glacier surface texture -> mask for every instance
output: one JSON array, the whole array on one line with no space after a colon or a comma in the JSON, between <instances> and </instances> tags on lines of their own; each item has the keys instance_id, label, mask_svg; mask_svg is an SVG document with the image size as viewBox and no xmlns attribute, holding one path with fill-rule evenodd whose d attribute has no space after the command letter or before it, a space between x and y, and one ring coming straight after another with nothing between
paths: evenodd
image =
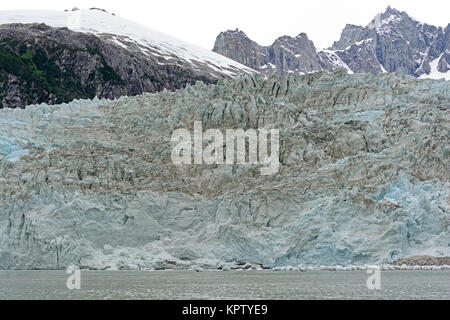
<instances>
[{"instance_id":1,"label":"glacier surface texture","mask_svg":"<svg viewBox=\"0 0 450 320\"><path fill-rule=\"evenodd\" d=\"M94 269L184 269L198 266L218 268L248 263L265 267L338 265L386 263L415 254L450 255L449 170L449 134L450 82L442 80L420 80L410 76L358 74L348 75L341 69L331 74L325 72L269 78L257 75L248 75L210 85L199 82L182 90L121 98L116 100L80 100L67 104L30 106L25 110L0 109L0 269L61 269L71 264ZM192 130L194 121L202 121L204 130L211 128L278 128L280 133L280 171L274 176L261 176L258 165L174 165L171 160L171 134L177 128Z\"/></svg>"}]
</instances>

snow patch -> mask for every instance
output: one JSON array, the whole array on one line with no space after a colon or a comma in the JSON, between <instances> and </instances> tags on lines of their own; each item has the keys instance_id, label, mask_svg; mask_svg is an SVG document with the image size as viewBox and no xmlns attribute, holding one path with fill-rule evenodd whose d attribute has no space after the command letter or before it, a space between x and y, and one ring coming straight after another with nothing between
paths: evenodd
<instances>
[{"instance_id":1,"label":"snow patch","mask_svg":"<svg viewBox=\"0 0 450 320\"><path fill-rule=\"evenodd\" d=\"M125 49L128 49L128 46L125 45L121 42L115 37L114 37L112 41L116 44Z\"/></svg>"},{"instance_id":2,"label":"snow patch","mask_svg":"<svg viewBox=\"0 0 450 320\"><path fill-rule=\"evenodd\" d=\"M384 28L391 23L396 23L402 20L401 16L391 14L389 17L382 19L382 15L381 13L376 15L374 19L372 20L373 21L366 26L371 29L376 29L379 31Z\"/></svg>"},{"instance_id":3,"label":"snow patch","mask_svg":"<svg viewBox=\"0 0 450 320\"><path fill-rule=\"evenodd\" d=\"M323 49L319 51L319 53L323 53L326 57L327 60L333 64L333 69L343 68L347 70L348 74L353 74L353 72L349 67L333 50ZM323 61L324 59L322 58L324 58L322 54L319 54L319 58Z\"/></svg>"},{"instance_id":4,"label":"snow patch","mask_svg":"<svg viewBox=\"0 0 450 320\"><path fill-rule=\"evenodd\" d=\"M419 79L441 79L450 80L450 70L445 73L443 73L438 71L438 66L439 62L443 55L442 53L439 57L430 62L430 66L431 72L428 74L424 74L419 77Z\"/></svg>"},{"instance_id":5,"label":"snow patch","mask_svg":"<svg viewBox=\"0 0 450 320\"><path fill-rule=\"evenodd\" d=\"M383 74L384 73L388 73L388 72L380 62L380 68Z\"/></svg>"}]
</instances>

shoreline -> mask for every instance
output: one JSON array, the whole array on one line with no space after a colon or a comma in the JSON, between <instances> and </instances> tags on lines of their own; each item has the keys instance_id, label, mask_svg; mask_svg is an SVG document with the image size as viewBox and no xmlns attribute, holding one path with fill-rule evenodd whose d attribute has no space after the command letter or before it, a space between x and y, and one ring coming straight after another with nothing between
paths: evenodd
<instances>
[{"instance_id":1,"label":"shoreline","mask_svg":"<svg viewBox=\"0 0 450 320\"><path fill-rule=\"evenodd\" d=\"M98 272L102 271L111 272L231 272L235 271L242 272L246 271L261 272L307 272L330 271L336 272L343 271L364 271L378 269L381 271L441 271L450 270L450 265L442 265L438 266L434 265L401 265L383 264L381 265L366 265L358 266L354 265L348 266L323 266L315 267L307 266L293 267L289 266L285 267L265 268L209 268L195 267L184 269L131 269L124 268L120 269L112 268L99 269L87 268L80 268L80 271ZM58 271L65 272L65 269L2 269L0 272L27 272Z\"/></svg>"},{"instance_id":2,"label":"shoreline","mask_svg":"<svg viewBox=\"0 0 450 320\"><path fill-rule=\"evenodd\" d=\"M378 269L382 271L407 271L411 270L418 271L431 271L450 270L450 257L446 256L442 257L436 257L425 255L418 255L398 259L390 263L354 265L326 265L314 266L301 264L297 266L288 266L266 267L259 264L245 263L235 264L237 263L221 263L213 264L197 262L181 265L167 261L164 266L173 266L171 267L143 268L135 265L109 266L98 268L87 266L76 266L82 271L176 271L193 271L197 272L210 271L220 271L224 272L233 271L279 271L290 272L325 271L364 271ZM0 269L0 271L65 271L66 267L62 268L50 269Z\"/></svg>"}]
</instances>

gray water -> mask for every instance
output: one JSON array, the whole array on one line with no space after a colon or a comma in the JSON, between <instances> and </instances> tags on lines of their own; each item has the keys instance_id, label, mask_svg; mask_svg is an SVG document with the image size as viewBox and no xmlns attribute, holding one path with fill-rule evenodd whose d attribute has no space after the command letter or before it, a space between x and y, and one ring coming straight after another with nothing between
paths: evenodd
<instances>
[{"instance_id":1,"label":"gray water","mask_svg":"<svg viewBox=\"0 0 450 320\"><path fill-rule=\"evenodd\" d=\"M330 271L288 272L262 271L232 271L228 272L208 271L203 272L185 271L81 271L81 290L69 290L66 286L66 280L69 275L62 271L0 271L0 299L450 299L450 270L444 271L381 271L381 289L368 290L366 282L370 275L363 271Z\"/></svg>"}]
</instances>

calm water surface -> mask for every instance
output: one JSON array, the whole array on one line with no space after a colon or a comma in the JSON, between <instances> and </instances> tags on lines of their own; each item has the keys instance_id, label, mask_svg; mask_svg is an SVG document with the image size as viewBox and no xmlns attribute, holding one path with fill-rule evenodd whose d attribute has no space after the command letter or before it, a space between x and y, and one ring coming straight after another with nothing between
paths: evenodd
<instances>
[{"instance_id":1,"label":"calm water surface","mask_svg":"<svg viewBox=\"0 0 450 320\"><path fill-rule=\"evenodd\" d=\"M363 271L276 272L272 271L233 271L227 272L207 271L203 272L185 271L81 271L81 290L68 290L66 284L67 274L63 271L0 271L0 299L450 299L450 270L444 271L381 271L381 290L369 290L366 285L367 278L371 275Z\"/></svg>"}]
</instances>

